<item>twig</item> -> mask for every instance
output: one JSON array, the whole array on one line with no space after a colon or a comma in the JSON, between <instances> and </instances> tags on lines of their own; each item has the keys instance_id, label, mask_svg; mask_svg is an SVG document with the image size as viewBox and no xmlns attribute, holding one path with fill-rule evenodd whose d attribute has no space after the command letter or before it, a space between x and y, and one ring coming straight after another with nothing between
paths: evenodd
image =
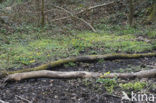
<instances>
[{"instance_id":1,"label":"twig","mask_svg":"<svg viewBox=\"0 0 156 103\"><path fill-rule=\"evenodd\" d=\"M0 103L8 103L10 102L6 102L2 100L0 100Z\"/></svg>"},{"instance_id":2,"label":"twig","mask_svg":"<svg viewBox=\"0 0 156 103\"><path fill-rule=\"evenodd\" d=\"M7 79L4 81L0 84L0 88L4 88L7 84L6 80L7 80Z\"/></svg>"},{"instance_id":3,"label":"twig","mask_svg":"<svg viewBox=\"0 0 156 103\"><path fill-rule=\"evenodd\" d=\"M22 100L27 102L28 103L32 103L34 102L30 101L29 100L17 95L15 96Z\"/></svg>"},{"instance_id":4,"label":"twig","mask_svg":"<svg viewBox=\"0 0 156 103\"><path fill-rule=\"evenodd\" d=\"M4 78L0 76L0 78L1 79L2 79L1 81L0 79L0 89L1 88L5 87L7 84L6 80L8 79L6 78L3 79L2 78ZM0 75L1 75L1 74L0 73Z\"/></svg>"}]
</instances>

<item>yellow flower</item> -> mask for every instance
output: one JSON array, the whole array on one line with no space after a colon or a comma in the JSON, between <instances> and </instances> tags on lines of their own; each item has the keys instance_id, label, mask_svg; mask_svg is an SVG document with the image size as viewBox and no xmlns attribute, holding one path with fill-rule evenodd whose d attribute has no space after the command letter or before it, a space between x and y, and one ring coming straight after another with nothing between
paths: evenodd
<instances>
[{"instance_id":1,"label":"yellow flower","mask_svg":"<svg viewBox=\"0 0 156 103\"><path fill-rule=\"evenodd\" d=\"M103 75L107 75L111 73L110 72L107 72Z\"/></svg>"},{"instance_id":2,"label":"yellow flower","mask_svg":"<svg viewBox=\"0 0 156 103\"><path fill-rule=\"evenodd\" d=\"M49 57L50 55L51 54L46 55Z\"/></svg>"},{"instance_id":3,"label":"yellow flower","mask_svg":"<svg viewBox=\"0 0 156 103\"><path fill-rule=\"evenodd\" d=\"M105 76L110 74L110 72L108 72L104 73L104 74L100 76L100 78L104 78Z\"/></svg>"},{"instance_id":4,"label":"yellow flower","mask_svg":"<svg viewBox=\"0 0 156 103\"><path fill-rule=\"evenodd\" d=\"M35 61L36 60L31 60L30 63L34 63Z\"/></svg>"}]
</instances>

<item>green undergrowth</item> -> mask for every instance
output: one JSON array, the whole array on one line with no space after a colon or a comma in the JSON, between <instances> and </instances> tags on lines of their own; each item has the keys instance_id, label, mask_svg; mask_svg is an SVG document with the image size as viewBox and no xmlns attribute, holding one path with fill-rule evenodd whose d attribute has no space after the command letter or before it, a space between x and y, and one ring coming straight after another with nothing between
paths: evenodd
<instances>
[{"instance_id":1,"label":"green undergrowth","mask_svg":"<svg viewBox=\"0 0 156 103\"><path fill-rule=\"evenodd\" d=\"M34 65L37 63L44 63L56 60L56 59L74 56L89 54L103 54L120 52L123 53L135 53L139 52L152 51L153 48L156 47L156 43L154 43L143 41L138 41L136 36L131 34L128 33L130 32L126 32L125 31L126 35L118 35L118 34L101 31L97 33L87 32L77 32L72 35L50 35L45 32L40 30L39 32L26 33L22 33L22 34L18 32L8 36L1 34L0 43L0 69L14 68L18 68L29 65ZM149 35L152 37L155 35L152 31Z\"/></svg>"},{"instance_id":2,"label":"green undergrowth","mask_svg":"<svg viewBox=\"0 0 156 103\"><path fill-rule=\"evenodd\" d=\"M108 79L100 78L96 80L96 82L102 84L105 88L108 93L112 93L113 92L115 87L117 86L117 80L115 78L111 79L107 78Z\"/></svg>"},{"instance_id":3,"label":"green undergrowth","mask_svg":"<svg viewBox=\"0 0 156 103\"><path fill-rule=\"evenodd\" d=\"M113 33L117 35L125 35L130 34L138 36L144 36L150 38L156 38L156 31L155 26L147 26L145 25L144 27L139 25L135 25L134 27L131 27L127 25L123 25L119 24L118 25L110 24L109 25L104 23L100 23L94 26L100 31L106 31L110 33Z\"/></svg>"},{"instance_id":4,"label":"green undergrowth","mask_svg":"<svg viewBox=\"0 0 156 103\"><path fill-rule=\"evenodd\" d=\"M114 78L101 78L91 79L85 78L82 83L89 88L90 88L94 91L99 93L105 91L107 92L105 93L112 94L120 93L124 92L129 95L131 95L132 90L134 93L145 92L145 90L149 92L151 88L152 89L155 89L156 85L155 87L155 84L152 84L151 86L150 82L146 81L142 81L138 79L132 80L127 80L126 78L126 80Z\"/></svg>"},{"instance_id":5,"label":"green undergrowth","mask_svg":"<svg viewBox=\"0 0 156 103\"><path fill-rule=\"evenodd\" d=\"M118 85L122 88L121 89L127 92L127 94L131 94L131 91L136 92L141 92L139 91L147 89L148 85L149 87L148 82L132 81L134 82L122 83L121 83Z\"/></svg>"},{"instance_id":6,"label":"green undergrowth","mask_svg":"<svg viewBox=\"0 0 156 103\"><path fill-rule=\"evenodd\" d=\"M103 48L102 52L105 53L122 52L142 52L148 50L152 50L152 48L151 44L144 41L137 41L135 36L130 34L124 35L119 36L114 34L100 33L101 34L93 33L82 33L77 36L83 40L87 41L89 46L91 47L91 43L92 44L97 47L102 49Z\"/></svg>"},{"instance_id":7,"label":"green undergrowth","mask_svg":"<svg viewBox=\"0 0 156 103\"><path fill-rule=\"evenodd\" d=\"M122 68L115 70L114 71L114 72L118 72L122 73L129 72L129 73L134 72L138 72L142 70L146 70L151 69L145 66L144 68L144 65L138 65L136 66L127 64L127 68Z\"/></svg>"},{"instance_id":8,"label":"green undergrowth","mask_svg":"<svg viewBox=\"0 0 156 103\"><path fill-rule=\"evenodd\" d=\"M148 37L151 38L155 38L156 40L156 30L152 30L154 31L149 31L147 34Z\"/></svg>"}]
</instances>

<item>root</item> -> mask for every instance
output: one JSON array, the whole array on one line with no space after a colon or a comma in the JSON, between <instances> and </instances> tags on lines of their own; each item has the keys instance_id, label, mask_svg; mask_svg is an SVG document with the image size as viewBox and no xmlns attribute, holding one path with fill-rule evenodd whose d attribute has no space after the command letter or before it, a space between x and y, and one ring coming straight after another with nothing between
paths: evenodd
<instances>
[{"instance_id":1,"label":"root","mask_svg":"<svg viewBox=\"0 0 156 103\"><path fill-rule=\"evenodd\" d=\"M63 72L59 71L50 71L46 70L36 71L21 73L17 73L9 75L6 79L6 81L20 81L24 79L37 78L52 78L63 79L80 78L92 78L92 77L96 78L100 77L105 78L125 78L123 79L130 78L128 79L133 78L151 78L156 77L156 69L152 69L150 70L146 70L134 73L111 73L106 75L103 73L94 72L80 71Z\"/></svg>"},{"instance_id":2,"label":"root","mask_svg":"<svg viewBox=\"0 0 156 103\"><path fill-rule=\"evenodd\" d=\"M98 55L92 55L82 56L70 58L62 59L56 61L41 65L37 67L24 69L19 70L15 71L1 71L0 76L1 78L10 74L19 73L26 72L35 71L51 69L51 71L53 67L55 67L71 62L84 62L93 61L101 59L106 60L124 59L134 59L146 57L151 57L156 56L156 52L154 53L150 53L134 54L116 54L118 53L114 54Z\"/></svg>"}]
</instances>

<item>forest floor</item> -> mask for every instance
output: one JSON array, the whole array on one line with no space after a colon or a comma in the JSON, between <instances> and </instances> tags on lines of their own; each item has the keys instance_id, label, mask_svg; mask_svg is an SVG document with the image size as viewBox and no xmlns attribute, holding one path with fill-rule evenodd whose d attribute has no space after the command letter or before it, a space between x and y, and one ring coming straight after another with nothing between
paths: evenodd
<instances>
[{"instance_id":1,"label":"forest floor","mask_svg":"<svg viewBox=\"0 0 156 103\"><path fill-rule=\"evenodd\" d=\"M155 30L142 31L137 29L127 27L112 27L113 31L100 31L96 33L88 32L74 32L68 35L51 35L46 29L46 33L44 30L36 32L19 34L21 33L16 33L8 37L4 35L2 37L3 41L1 43L0 68L3 70L17 70L17 69L33 67L52 61L54 61L63 58L84 55L88 55L114 53L134 53L155 52L156 46L155 37L156 39ZM120 103L123 91L128 94L129 97L131 97L131 92L140 93L156 94L156 79L140 79L130 80L126 79L124 80L115 78L111 79L98 78L86 79L50 79L42 78L40 79L35 79L25 80L20 82L10 83L4 87L0 87L0 99L6 101L10 103L26 103L31 100L34 103L105 103ZM108 73L109 72L136 72L142 70L152 69L156 64L156 56L151 58L127 59L108 61L100 60L95 62L89 63L69 63L59 67L53 68L50 70L63 71L85 71L104 72ZM122 28L122 32L120 29Z\"/></svg>"},{"instance_id":2,"label":"forest floor","mask_svg":"<svg viewBox=\"0 0 156 103\"><path fill-rule=\"evenodd\" d=\"M0 43L0 69L8 69L10 70L22 68L26 68L30 66L34 66L57 60L63 58L64 58L83 55L91 55L102 54L100 55L111 53L138 53L151 52L155 50L156 48L156 30L149 27L147 28L134 28L127 26L109 25L101 24L97 33L95 33L87 31L82 32L78 31L66 31L65 30L66 34L55 32L58 28L54 30L49 27L45 27L45 29L37 28L30 26L23 27L19 27L16 32L10 35L1 34Z\"/></svg>"},{"instance_id":3,"label":"forest floor","mask_svg":"<svg viewBox=\"0 0 156 103\"><path fill-rule=\"evenodd\" d=\"M126 92L129 96L132 91L136 93L140 92L147 93L155 95L156 91L156 80L155 78L151 79L138 79L132 80L124 79L126 80L112 79L99 79L95 78L89 79L50 79L42 78L40 79L35 79L25 80L20 82L7 84L5 87L1 87L0 95L0 99L1 99L10 103L29 103L26 100L32 101L34 103L121 103L122 91ZM74 71L81 70L101 72L134 72L142 70L151 69L155 66L156 66L156 56L151 58L129 59L122 60L104 61L100 61L92 63L76 63L76 64L72 66L69 64L60 67L54 68L54 70L59 71ZM125 101L125 103L130 103L132 102Z\"/></svg>"},{"instance_id":4,"label":"forest floor","mask_svg":"<svg viewBox=\"0 0 156 103\"><path fill-rule=\"evenodd\" d=\"M17 10L15 9L13 13L8 12L13 21L10 25L4 25L4 28L0 26L0 72L4 70L12 71L21 69L34 67L64 58L88 55L100 55L115 53L125 53L129 54L140 53L156 52L156 25L144 25L143 22L149 9L147 10L139 6L140 10L137 10L134 27L127 26L127 9L125 9L126 5L119 3L119 7L114 4L107 7L101 8L85 13L79 16L90 22L97 32L86 31L89 29L84 23L77 20L70 19L56 22L52 22L44 27L35 27L39 20L39 15L34 13L34 5L27 4L23 4L17 5ZM11 82L4 86L0 84L0 103L1 103L1 100L11 103L133 103L130 101L122 101L123 93L124 91L130 98L133 91L135 94L144 93L148 95L152 94L156 96L156 78L128 79L119 79L115 78L109 79L102 78L78 79L54 79L41 78L37 79L31 79L18 82ZM71 62L55 68L51 68L51 70L58 71L84 71L95 72L114 73L137 72L143 70L153 69L156 65L156 57L152 57L150 58L129 59L105 60L100 60L89 63L79 62L81 63L75 63ZM88 8L90 6L103 3L105 1L99 0L82 0L75 0L75 4L69 0L70 4L63 2L59 4L60 0L56 0L61 7L65 7L69 10L75 12L84 8ZM49 20L54 20L53 19L70 15L57 10L53 13L49 12ZM55 4L47 0L46 4L51 4L45 8L49 11L49 7L54 7L50 5ZM145 7L150 4L145 3ZM24 11L33 11L27 13ZM139 0L137 4L140 4ZM144 103L142 101L138 103Z\"/></svg>"}]
</instances>

